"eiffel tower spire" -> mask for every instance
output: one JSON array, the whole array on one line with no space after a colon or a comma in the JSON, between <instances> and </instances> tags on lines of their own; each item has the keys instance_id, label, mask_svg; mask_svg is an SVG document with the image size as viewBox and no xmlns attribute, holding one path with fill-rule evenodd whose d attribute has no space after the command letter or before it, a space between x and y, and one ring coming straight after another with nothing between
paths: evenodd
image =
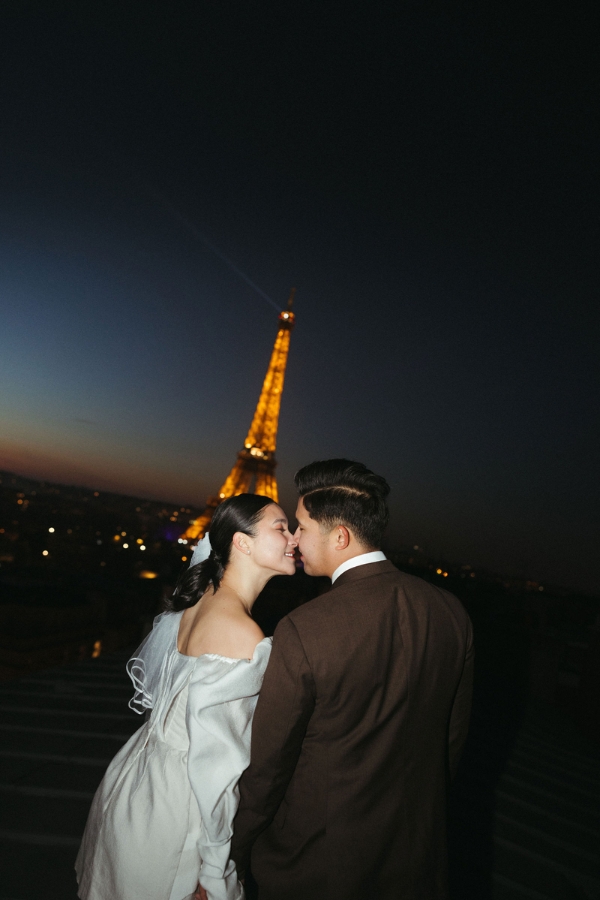
<instances>
[{"instance_id":1,"label":"eiffel tower spire","mask_svg":"<svg viewBox=\"0 0 600 900\"><path fill-rule=\"evenodd\" d=\"M225 499L251 490L254 479L254 493L270 497L278 502L278 490L274 471L276 466L275 454L279 414L291 334L296 319L292 309L295 291L294 287L291 291L286 309L279 314L279 327L268 368L254 415L242 449L238 454L236 462L216 496L209 498L204 513L192 523L181 537L189 541L196 541L204 536L217 505Z\"/></svg>"}]
</instances>

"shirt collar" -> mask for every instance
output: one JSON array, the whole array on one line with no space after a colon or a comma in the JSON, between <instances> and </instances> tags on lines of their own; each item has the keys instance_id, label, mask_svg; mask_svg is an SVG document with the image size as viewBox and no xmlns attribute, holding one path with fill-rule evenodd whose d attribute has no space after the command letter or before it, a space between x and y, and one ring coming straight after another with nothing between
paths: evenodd
<instances>
[{"instance_id":1,"label":"shirt collar","mask_svg":"<svg viewBox=\"0 0 600 900\"><path fill-rule=\"evenodd\" d=\"M363 565L386 560L386 556L382 551L378 550L379 551L373 551L358 555L347 560L337 567L331 578L332 584L335 582L338 577L348 570L355 567Z\"/></svg>"}]
</instances>

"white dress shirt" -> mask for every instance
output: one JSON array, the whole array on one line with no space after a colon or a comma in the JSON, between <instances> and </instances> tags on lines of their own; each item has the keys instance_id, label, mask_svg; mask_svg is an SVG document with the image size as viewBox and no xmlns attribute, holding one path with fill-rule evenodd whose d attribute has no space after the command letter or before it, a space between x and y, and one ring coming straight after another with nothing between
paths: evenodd
<instances>
[{"instance_id":1,"label":"white dress shirt","mask_svg":"<svg viewBox=\"0 0 600 900\"><path fill-rule=\"evenodd\" d=\"M372 551L352 557L341 564L334 572L331 579L333 584L340 575L352 568L363 565L386 560L386 556L383 552L378 550L379 551Z\"/></svg>"}]
</instances>

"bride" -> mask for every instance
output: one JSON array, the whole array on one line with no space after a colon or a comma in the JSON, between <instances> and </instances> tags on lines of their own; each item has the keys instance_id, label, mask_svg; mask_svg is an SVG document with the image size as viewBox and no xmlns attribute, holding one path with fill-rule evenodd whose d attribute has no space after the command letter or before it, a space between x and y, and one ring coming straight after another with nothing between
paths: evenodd
<instances>
[{"instance_id":1,"label":"bride","mask_svg":"<svg viewBox=\"0 0 600 900\"><path fill-rule=\"evenodd\" d=\"M80 900L189 900L200 883L211 900L244 900L244 891L229 855L233 819L238 805L238 779L249 763L251 722L272 644L251 617L252 604L269 579L277 574L294 574L294 541L283 510L269 498L247 493L225 500L214 512L210 534L195 551L191 565L176 588L167 611L156 618L153 630L127 665L136 690L130 705L139 714L151 709L148 719L113 759L95 795L75 866Z\"/></svg>"}]
</instances>

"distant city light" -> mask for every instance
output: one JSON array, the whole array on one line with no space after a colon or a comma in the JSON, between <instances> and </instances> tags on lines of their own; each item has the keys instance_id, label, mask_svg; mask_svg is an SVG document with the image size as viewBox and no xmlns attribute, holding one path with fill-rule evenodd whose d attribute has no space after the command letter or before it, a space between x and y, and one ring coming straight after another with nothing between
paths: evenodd
<instances>
[{"instance_id":1,"label":"distant city light","mask_svg":"<svg viewBox=\"0 0 600 900\"><path fill-rule=\"evenodd\" d=\"M147 570L143 570L139 572L139 577L145 579L155 579L158 577L158 573L151 571Z\"/></svg>"},{"instance_id":2,"label":"distant city light","mask_svg":"<svg viewBox=\"0 0 600 900\"><path fill-rule=\"evenodd\" d=\"M448 572L444 571L443 573L443 577L448 577Z\"/></svg>"},{"instance_id":3,"label":"distant city light","mask_svg":"<svg viewBox=\"0 0 600 900\"><path fill-rule=\"evenodd\" d=\"M122 545L124 549L128 549L129 548L129 544L127 543L123 543L123 545Z\"/></svg>"},{"instance_id":4,"label":"distant city light","mask_svg":"<svg viewBox=\"0 0 600 900\"><path fill-rule=\"evenodd\" d=\"M121 537L119 534L118 534L113 537L114 542L115 541L119 541Z\"/></svg>"},{"instance_id":5,"label":"distant city light","mask_svg":"<svg viewBox=\"0 0 600 900\"><path fill-rule=\"evenodd\" d=\"M126 531L122 531L121 534L121 536L125 537L126 535Z\"/></svg>"},{"instance_id":6,"label":"distant city light","mask_svg":"<svg viewBox=\"0 0 600 900\"><path fill-rule=\"evenodd\" d=\"M141 539L136 539L136 543L139 545L143 544L143 540Z\"/></svg>"},{"instance_id":7,"label":"distant city light","mask_svg":"<svg viewBox=\"0 0 600 900\"><path fill-rule=\"evenodd\" d=\"M419 550L419 546L418 545L414 545L413 548L415 550Z\"/></svg>"},{"instance_id":8,"label":"distant city light","mask_svg":"<svg viewBox=\"0 0 600 900\"><path fill-rule=\"evenodd\" d=\"M101 539L97 539L96 544L98 545L102 545L102 543L103 543Z\"/></svg>"},{"instance_id":9,"label":"distant city light","mask_svg":"<svg viewBox=\"0 0 600 900\"><path fill-rule=\"evenodd\" d=\"M440 575L441 573L442 575L442 570L441 568L437 568L436 570L436 574Z\"/></svg>"},{"instance_id":10,"label":"distant city light","mask_svg":"<svg viewBox=\"0 0 600 900\"><path fill-rule=\"evenodd\" d=\"M542 587L541 585L539 588L539 591L543 591L544 589L543 585Z\"/></svg>"},{"instance_id":11,"label":"distant city light","mask_svg":"<svg viewBox=\"0 0 600 900\"><path fill-rule=\"evenodd\" d=\"M53 527L49 527L48 531L50 532L48 533L53 533L55 532L55 528Z\"/></svg>"},{"instance_id":12,"label":"distant city light","mask_svg":"<svg viewBox=\"0 0 600 900\"><path fill-rule=\"evenodd\" d=\"M49 551L45 550L43 550L42 553L43 556L45 557L49 555Z\"/></svg>"},{"instance_id":13,"label":"distant city light","mask_svg":"<svg viewBox=\"0 0 600 900\"><path fill-rule=\"evenodd\" d=\"M220 498L224 498L225 494L224 496L224 493L221 493L219 494ZM194 521L192 520L191 520L192 522Z\"/></svg>"},{"instance_id":14,"label":"distant city light","mask_svg":"<svg viewBox=\"0 0 600 900\"><path fill-rule=\"evenodd\" d=\"M187 556L183 556L181 557L182 561L187 561Z\"/></svg>"},{"instance_id":15,"label":"distant city light","mask_svg":"<svg viewBox=\"0 0 600 900\"><path fill-rule=\"evenodd\" d=\"M101 655L102 645L101 641L95 641L93 649L92 658L97 658Z\"/></svg>"},{"instance_id":16,"label":"distant city light","mask_svg":"<svg viewBox=\"0 0 600 900\"><path fill-rule=\"evenodd\" d=\"M97 492L94 492L94 497L98 497L99 496L99 492L95 491Z\"/></svg>"},{"instance_id":17,"label":"distant city light","mask_svg":"<svg viewBox=\"0 0 600 900\"><path fill-rule=\"evenodd\" d=\"M23 502L23 500L22 499L18 499L17 502L20 506Z\"/></svg>"},{"instance_id":18,"label":"distant city light","mask_svg":"<svg viewBox=\"0 0 600 900\"><path fill-rule=\"evenodd\" d=\"M146 546L142 544L140 547L140 550L144 551L146 550Z\"/></svg>"}]
</instances>

